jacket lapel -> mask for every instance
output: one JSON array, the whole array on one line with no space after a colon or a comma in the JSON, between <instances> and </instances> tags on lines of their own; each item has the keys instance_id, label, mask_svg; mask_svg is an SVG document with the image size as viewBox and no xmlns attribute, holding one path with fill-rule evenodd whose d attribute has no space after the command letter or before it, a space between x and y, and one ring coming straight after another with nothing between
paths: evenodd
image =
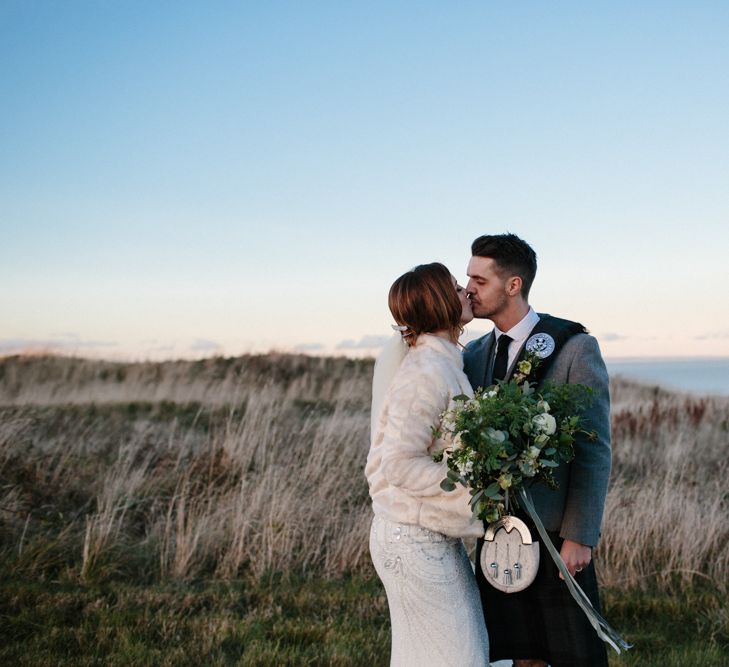
<instances>
[{"instance_id":1,"label":"jacket lapel","mask_svg":"<svg viewBox=\"0 0 729 667\"><path fill-rule=\"evenodd\" d=\"M489 361L491 356L494 338L493 330L492 331L468 345L463 354L464 362L464 371L468 378L474 390L480 387L488 387L491 383L491 373Z\"/></svg>"}]
</instances>

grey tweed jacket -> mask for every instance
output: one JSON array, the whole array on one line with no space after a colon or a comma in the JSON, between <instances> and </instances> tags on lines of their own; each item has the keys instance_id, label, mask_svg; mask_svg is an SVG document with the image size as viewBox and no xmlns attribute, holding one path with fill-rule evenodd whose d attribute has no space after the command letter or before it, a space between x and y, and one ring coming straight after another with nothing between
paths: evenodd
<instances>
[{"instance_id":1,"label":"grey tweed jacket","mask_svg":"<svg viewBox=\"0 0 729 667\"><path fill-rule=\"evenodd\" d=\"M561 537L589 546L595 546L599 538L611 467L610 406L608 374L595 338L587 334L578 334L571 337L560 350L545 378L557 383L572 383L585 384L593 389L593 403L584 413L586 428L597 432L597 440L591 441L580 437L575 444L575 458L568 464L563 464L555 470L555 479L559 486L554 490L541 483L535 483L529 488L537 511L547 530L559 531ZM465 372L474 389L491 385L491 361L495 335L491 332L467 345L463 354Z\"/></svg>"}]
</instances>

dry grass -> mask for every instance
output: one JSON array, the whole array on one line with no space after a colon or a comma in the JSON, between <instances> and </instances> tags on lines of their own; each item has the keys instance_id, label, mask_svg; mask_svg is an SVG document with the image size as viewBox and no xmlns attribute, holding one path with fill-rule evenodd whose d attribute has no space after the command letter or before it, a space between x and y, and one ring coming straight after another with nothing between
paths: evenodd
<instances>
[{"instance_id":1,"label":"dry grass","mask_svg":"<svg viewBox=\"0 0 729 667\"><path fill-rule=\"evenodd\" d=\"M4 571L44 578L66 577L90 581L125 575L141 582L170 579L260 577L273 572L337 576L349 572L370 572L367 539L370 510L363 468L368 446L370 361L270 355L187 362L121 364L54 357L0 359L0 540ZM667 587L708 579L723 592L729 588L729 528L726 460L728 399L691 397L617 381L613 384L614 470L599 558L602 581L609 586L639 588L646 585Z\"/></svg>"},{"instance_id":2,"label":"dry grass","mask_svg":"<svg viewBox=\"0 0 729 667\"><path fill-rule=\"evenodd\" d=\"M729 581L729 492L726 482L729 470L726 454L729 441L729 399L689 396L631 386L617 381L614 388L615 399L613 411L614 469L606 510L607 517L600 547L603 581L608 585L635 585L656 580L663 585L677 579L687 584L697 578L707 579L726 592Z\"/></svg>"}]
</instances>

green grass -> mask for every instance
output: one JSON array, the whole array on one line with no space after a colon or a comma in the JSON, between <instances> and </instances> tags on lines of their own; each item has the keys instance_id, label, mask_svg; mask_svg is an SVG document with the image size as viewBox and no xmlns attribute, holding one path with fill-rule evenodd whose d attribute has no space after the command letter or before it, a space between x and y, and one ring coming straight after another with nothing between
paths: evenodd
<instances>
[{"instance_id":1,"label":"green grass","mask_svg":"<svg viewBox=\"0 0 729 667\"><path fill-rule=\"evenodd\" d=\"M726 597L707 587L707 589L670 593L656 591L648 592L635 591L625 592L612 590L604 591L603 600L606 616L614 627L619 628L624 637L633 644L633 648L622 656L617 656L611 651L610 664L643 667L725 667L729 665L729 602Z\"/></svg>"},{"instance_id":2,"label":"green grass","mask_svg":"<svg viewBox=\"0 0 729 667\"><path fill-rule=\"evenodd\" d=\"M0 664L27 665L337 665L385 665L388 655L389 625L386 601L377 581L359 578L339 581L269 580L255 584L240 583L171 584L145 587L117 582L101 586L23 581L3 581L0 597Z\"/></svg>"},{"instance_id":3,"label":"green grass","mask_svg":"<svg viewBox=\"0 0 729 667\"><path fill-rule=\"evenodd\" d=\"M0 581L0 664L25 665L289 665L376 666L389 664L389 622L385 595L377 579L358 576L336 580L266 578L257 583L238 582L206 582L144 586L116 581L86 587L72 581L47 582L15 579ZM607 617L635 646L624 656L611 655L611 665L673 667L729 665L728 603L707 589L686 595L676 594L605 591L604 604Z\"/></svg>"}]
</instances>

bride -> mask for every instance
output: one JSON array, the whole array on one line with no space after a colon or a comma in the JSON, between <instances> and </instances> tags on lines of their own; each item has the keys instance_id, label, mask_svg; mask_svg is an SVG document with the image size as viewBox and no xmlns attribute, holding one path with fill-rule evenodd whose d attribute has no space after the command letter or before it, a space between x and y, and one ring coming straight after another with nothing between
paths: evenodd
<instances>
[{"instance_id":1,"label":"bride","mask_svg":"<svg viewBox=\"0 0 729 667\"><path fill-rule=\"evenodd\" d=\"M460 537L482 537L483 523L472 520L468 490L460 486L453 492L444 492L439 486L447 471L445 462L435 463L430 456L447 445L436 436L442 414L458 394L474 395L462 368L462 359L457 343L463 325L474 318L465 291L442 263L420 265L396 279L389 292L389 306L401 335L378 358L373 381L373 423L371 445L365 470L374 511L369 548L377 572L385 587L390 611L392 631L391 667L436 666L482 667L488 665L488 638L474 574Z\"/></svg>"}]
</instances>

